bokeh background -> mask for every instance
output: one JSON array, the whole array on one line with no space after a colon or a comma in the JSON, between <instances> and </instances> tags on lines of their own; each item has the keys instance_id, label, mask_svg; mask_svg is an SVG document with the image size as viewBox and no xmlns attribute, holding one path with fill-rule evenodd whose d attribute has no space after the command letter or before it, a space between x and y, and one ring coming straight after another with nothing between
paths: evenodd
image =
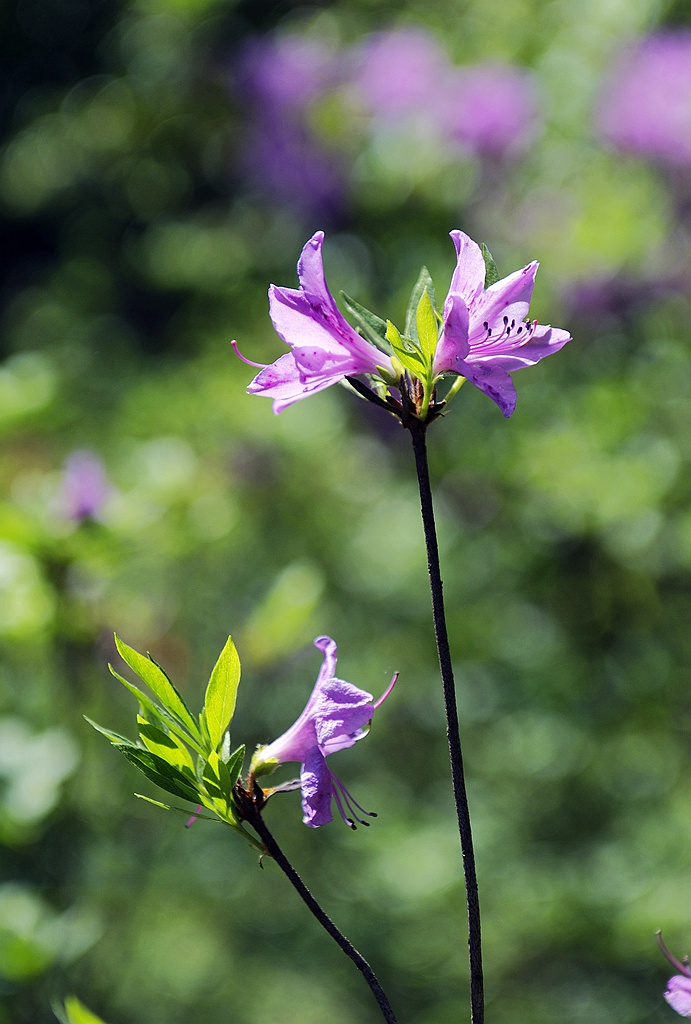
<instances>
[{"instance_id":1,"label":"bokeh background","mask_svg":"<svg viewBox=\"0 0 691 1024\"><path fill-rule=\"evenodd\" d=\"M73 992L111 1024L365 1023L379 1018L363 981L322 934L272 864L263 869L230 831L201 822L193 828L131 796L154 791L82 718L82 713L131 736L135 705L107 672L114 629L136 648L153 652L194 707L229 631L244 661L234 739L252 745L278 736L301 709L320 665L310 640L327 632L339 641L341 675L378 695L396 668L402 679L366 741L334 758L334 769L378 819L370 830L301 825L298 793L272 801L268 822L313 889L377 970L404 1024L441 1024L468 1019L464 911L417 499L408 439L392 419L337 387L274 417L269 402L244 394L253 371L231 355L232 337L250 359L272 361L283 349L267 318L267 284L295 285L295 261L307 237L323 228L329 283L398 323L422 262L444 295L454 260L448 230L459 227L488 244L503 274L540 259L533 315L571 330L575 340L553 359L516 376L518 409L510 421L470 386L429 436L477 850L492 1024L635 1024L673 1019L660 994L670 972L653 943L657 927L680 956L691 944L691 636L689 439L691 435L691 9L655 0L342 0L315 6L279 0L22 0L0 8L0 259L3 263L0 383L0 1023L50 1024L51 1002Z\"/></svg>"}]
</instances>

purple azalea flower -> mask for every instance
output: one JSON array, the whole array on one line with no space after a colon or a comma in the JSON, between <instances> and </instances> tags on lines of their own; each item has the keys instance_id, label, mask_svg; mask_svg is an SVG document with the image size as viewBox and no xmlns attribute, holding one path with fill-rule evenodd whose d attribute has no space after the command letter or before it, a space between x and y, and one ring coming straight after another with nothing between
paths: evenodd
<instances>
[{"instance_id":1,"label":"purple azalea flower","mask_svg":"<svg viewBox=\"0 0 691 1024\"><path fill-rule=\"evenodd\" d=\"M682 973L674 976L669 980L664 996L669 1005L679 1014L684 1017L691 1017L691 972L687 956L680 961L672 955L664 943L660 932L657 932L657 941L664 955L673 966Z\"/></svg>"},{"instance_id":2,"label":"purple azalea flower","mask_svg":"<svg viewBox=\"0 0 691 1024\"><path fill-rule=\"evenodd\" d=\"M61 483L60 504L65 515L69 518L78 521L97 518L112 489L107 479L103 463L95 453L87 450L77 450L70 454L66 460L63 478Z\"/></svg>"},{"instance_id":3,"label":"purple azalea flower","mask_svg":"<svg viewBox=\"0 0 691 1024\"><path fill-rule=\"evenodd\" d=\"M282 763L301 762L300 782L304 823L313 828L332 821L331 805L334 800L342 819L351 827L355 828L354 819L364 826L368 824L360 815L376 816L361 807L329 768L326 759L332 753L352 746L366 735L374 712L389 694L396 681L397 674L382 697L375 702L371 694L335 677L338 646L330 637L320 636L313 643L324 654L323 663L314 688L305 708L297 720L284 734L267 746L259 747L252 760L251 777L266 774ZM291 784L277 789L294 788Z\"/></svg>"},{"instance_id":4,"label":"purple azalea flower","mask_svg":"<svg viewBox=\"0 0 691 1024\"><path fill-rule=\"evenodd\" d=\"M600 131L611 143L619 148L679 165L691 165L691 30L656 34L643 41L624 56L601 101L599 115Z\"/></svg>"},{"instance_id":5,"label":"purple azalea flower","mask_svg":"<svg viewBox=\"0 0 691 1024\"><path fill-rule=\"evenodd\" d=\"M516 390L509 373L534 364L563 347L571 338L567 331L526 320L538 265L536 261L484 289L486 269L481 248L460 230L450 232L457 252L457 262L444 307L444 326L434 357L434 371L438 376L448 371L464 377L486 394L498 405L506 418L515 410Z\"/></svg>"},{"instance_id":6,"label":"purple azalea flower","mask_svg":"<svg viewBox=\"0 0 691 1024\"><path fill-rule=\"evenodd\" d=\"M394 373L390 358L359 335L342 316L326 283L322 260L322 248L324 233L319 231L306 243L298 263L299 290L271 286L269 290L270 314L275 330L291 350L270 365L250 363L263 368L248 387L247 392L273 398L273 412L278 413L298 400L324 389L350 376L369 374L380 376L383 371L393 378Z\"/></svg>"}]
</instances>

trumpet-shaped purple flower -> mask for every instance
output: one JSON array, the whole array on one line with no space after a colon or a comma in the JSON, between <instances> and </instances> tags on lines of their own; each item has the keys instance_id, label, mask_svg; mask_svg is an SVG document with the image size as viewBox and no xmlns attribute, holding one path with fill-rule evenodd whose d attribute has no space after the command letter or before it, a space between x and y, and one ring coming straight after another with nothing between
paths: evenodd
<instances>
[{"instance_id":1,"label":"trumpet-shaped purple flower","mask_svg":"<svg viewBox=\"0 0 691 1024\"><path fill-rule=\"evenodd\" d=\"M301 762L300 782L304 823L314 828L332 821L331 803L333 799L343 820L351 827L355 828L354 819L364 825L368 824L360 815L375 816L360 806L327 765L326 757L337 751L351 747L366 735L375 710L390 693L396 680L396 675L384 695L376 703L371 694L335 677L337 654L337 644L328 636L320 636L313 643L324 655L322 666L312 693L305 708L297 720L284 734L267 746L258 748L252 760L251 775L260 776L274 770L278 765L289 762Z\"/></svg>"},{"instance_id":2,"label":"trumpet-shaped purple flower","mask_svg":"<svg viewBox=\"0 0 691 1024\"><path fill-rule=\"evenodd\" d=\"M264 366L248 387L247 392L273 398L273 412L278 413L296 401L322 390L350 376L369 374L381 376L382 371L393 377L393 368L389 357L360 336L342 316L326 283L322 260L324 232L315 233L303 248L297 267L300 286L298 290L271 286L269 290L270 314L275 330L291 350L272 364Z\"/></svg>"},{"instance_id":3,"label":"trumpet-shaped purple flower","mask_svg":"<svg viewBox=\"0 0 691 1024\"><path fill-rule=\"evenodd\" d=\"M567 331L542 325L527 319L538 263L534 262L485 288L486 265L480 247L463 232L456 230L450 233L457 252L457 262L444 307L443 330L437 346L433 364L435 375L452 372L464 377L495 401L506 418L515 410L516 390L509 373L534 364L563 347L571 338Z\"/></svg>"},{"instance_id":4,"label":"trumpet-shaped purple flower","mask_svg":"<svg viewBox=\"0 0 691 1024\"><path fill-rule=\"evenodd\" d=\"M657 940L660 948L667 959L681 974L672 976L669 981L664 996L669 1005L679 1014L684 1017L691 1017L691 972L687 956L681 962L669 951L662 939L661 933L657 932Z\"/></svg>"}]
</instances>

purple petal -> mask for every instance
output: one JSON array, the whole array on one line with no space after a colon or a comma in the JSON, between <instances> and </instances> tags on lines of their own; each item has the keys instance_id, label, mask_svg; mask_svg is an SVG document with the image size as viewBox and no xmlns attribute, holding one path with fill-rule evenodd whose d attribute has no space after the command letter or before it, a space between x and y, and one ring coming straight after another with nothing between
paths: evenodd
<instances>
[{"instance_id":1,"label":"purple petal","mask_svg":"<svg viewBox=\"0 0 691 1024\"><path fill-rule=\"evenodd\" d=\"M323 373L326 365L334 374L338 373L340 378L351 374L376 373L379 366L392 370L389 357L359 336L347 322L335 305L329 293L321 298L313 290L312 295L295 290L272 286L269 290L270 314L275 330L286 344L293 348L296 361L305 376L314 372ZM317 283L315 275L310 276L310 287L314 289Z\"/></svg>"},{"instance_id":2,"label":"purple petal","mask_svg":"<svg viewBox=\"0 0 691 1024\"><path fill-rule=\"evenodd\" d=\"M247 387L248 393L261 395L273 399L273 410L276 415L295 402L328 387L339 380L341 376L314 378L306 381L299 371L292 353L286 353L259 373Z\"/></svg>"},{"instance_id":3,"label":"purple petal","mask_svg":"<svg viewBox=\"0 0 691 1024\"><path fill-rule=\"evenodd\" d=\"M315 687L315 691L319 689L329 679L334 678L337 664L337 646L335 641L331 638L324 635L316 638L313 643L318 650L322 651L324 656Z\"/></svg>"},{"instance_id":4,"label":"purple petal","mask_svg":"<svg viewBox=\"0 0 691 1024\"><path fill-rule=\"evenodd\" d=\"M320 305L338 312L335 302L326 282L323 266L322 251L324 232L319 230L308 241L303 248L297 266L298 277L300 284L300 289L311 304Z\"/></svg>"},{"instance_id":5,"label":"purple petal","mask_svg":"<svg viewBox=\"0 0 691 1024\"><path fill-rule=\"evenodd\" d=\"M471 310L470 344L472 352L475 347L485 349L503 347L501 340L505 316L510 324L513 320L517 326L527 317L538 266L536 261L488 287L478 299ZM488 338L484 323L488 323L493 333ZM513 340L510 335L505 341L511 341L509 347L513 347Z\"/></svg>"},{"instance_id":6,"label":"purple petal","mask_svg":"<svg viewBox=\"0 0 691 1024\"><path fill-rule=\"evenodd\" d=\"M562 348L571 338L567 331L538 324L531 334L526 333L517 339L514 333L505 343L505 348L495 353L488 351L481 355L478 349L471 357L474 365L481 366L485 361L508 372L531 366Z\"/></svg>"},{"instance_id":7,"label":"purple petal","mask_svg":"<svg viewBox=\"0 0 691 1024\"><path fill-rule=\"evenodd\" d=\"M324 755L315 747L307 756L301 768L301 779L303 822L310 827L318 827L332 821L331 802L333 791L333 785L332 776L328 768Z\"/></svg>"},{"instance_id":8,"label":"purple petal","mask_svg":"<svg viewBox=\"0 0 691 1024\"><path fill-rule=\"evenodd\" d=\"M458 230L454 230L450 232L457 253L457 263L451 281L449 289L449 297L453 294L459 294L469 307L482 292L484 287L486 268L481 249L468 235Z\"/></svg>"},{"instance_id":9,"label":"purple petal","mask_svg":"<svg viewBox=\"0 0 691 1024\"><path fill-rule=\"evenodd\" d=\"M679 1014L684 1017L691 1017L691 978L680 975L675 975L669 981L664 997L670 1006Z\"/></svg>"},{"instance_id":10,"label":"purple petal","mask_svg":"<svg viewBox=\"0 0 691 1024\"><path fill-rule=\"evenodd\" d=\"M363 727L369 723L374 712L372 695L345 681L333 678L326 681L321 687L316 697L313 714L315 729L319 745L325 753L331 753L351 746L365 735Z\"/></svg>"},{"instance_id":11,"label":"purple petal","mask_svg":"<svg viewBox=\"0 0 691 1024\"><path fill-rule=\"evenodd\" d=\"M459 295L450 292L446 300L444 310L444 329L436 350L434 358L434 373L439 374L448 370L459 373L461 372L458 368L469 352L469 310L463 298Z\"/></svg>"},{"instance_id":12,"label":"purple petal","mask_svg":"<svg viewBox=\"0 0 691 1024\"><path fill-rule=\"evenodd\" d=\"M499 366L466 362L459 372L497 404L506 419L514 413L516 402L516 390L512 380L508 373Z\"/></svg>"}]
</instances>

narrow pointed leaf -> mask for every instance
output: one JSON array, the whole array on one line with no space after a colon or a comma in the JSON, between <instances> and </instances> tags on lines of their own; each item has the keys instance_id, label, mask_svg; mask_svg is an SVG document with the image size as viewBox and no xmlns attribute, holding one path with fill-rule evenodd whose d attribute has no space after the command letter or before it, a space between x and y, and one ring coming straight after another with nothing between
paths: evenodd
<instances>
[{"instance_id":1,"label":"narrow pointed leaf","mask_svg":"<svg viewBox=\"0 0 691 1024\"><path fill-rule=\"evenodd\" d=\"M110 664L109 669L112 675L125 686L128 691L136 698L152 723L160 722L162 729L166 727L186 742L190 742L197 750L199 746L197 740L191 738L188 732L174 716L164 708L157 705L142 691L119 674Z\"/></svg>"},{"instance_id":2,"label":"narrow pointed leaf","mask_svg":"<svg viewBox=\"0 0 691 1024\"><path fill-rule=\"evenodd\" d=\"M437 320L434 313L434 309L427 288L422 293L416 313L416 327L421 350L428 363L432 363L438 340Z\"/></svg>"},{"instance_id":3,"label":"narrow pointed leaf","mask_svg":"<svg viewBox=\"0 0 691 1024\"><path fill-rule=\"evenodd\" d=\"M231 799L231 780L227 765L219 758L215 751L211 751L209 758L204 774L204 782L212 778L214 785L217 785L223 798L229 803Z\"/></svg>"},{"instance_id":4,"label":"narrow pointed leaf","mask_svg":"<svg viewBox=\"0 0 691 1024\"><path fill-rule=\"evenodd\" d=\"M244 743L232 753L230 757L226 762L227 769L230 779L232 788L237 782L242 769L245 757L246 749Z\"/></svg>"},{"instance_id":5,"label":"narrow pointed leaf","mask_svg":"<svg viewBox=\"0 0 691 1024\"><path fill-rule=\"evenodd\" d=\"M107 738L114 746L128 745L132 745L132 741L125 737L106 728L101 726L89 718L88 716L84 715L84 719L96 730Z\"/></svg>"},{"instance_id":6,"label":"narrow pointed leaf","mask_svg":"<svg viewBox=\"0 0 691 1024\"><path fill-rule=\"evenodd\" d=\"M365 338L383 350L388 351L386 344L386 325L385 321L350 297L344 292L340 292L345 307L362 331Z\"/></svg>"},{"instance_id":7,"label":"narrow pointed leaf","mask_svg":"<svg viewBox=\"0 0 691 1024\"><path fill-rule=\"evenodd\" d=\"M188 770L194 778L194 763L190 754L186 747L173 736L167 734L150 723L144 722L139 725L139 731L141 738L148 749L161 757L175 767Z\"/></svg>"},{"instance_id":8,"label":"narrow pointed leaf","mask_svg":"<svg viewBox=\"0 0 691 1024\"><path fill-rule=\"evenodd\" d=\"M167 710L190 730L193 736L199 738L199 732L197 724L179 693L160 666L151 657L145 657L124 643L115 635L115 642L119 653L128 666L145 682Z\"/></svg>"},{"instance_id":9,"label":"narrow pointed leaf","mask_svg":"<svg viewBox=\"0 0 691 1024\"><path fill-rule=\"evenodd\" d=\"M231 637L229 637L213 670L206 691L203 712L212 746L215 750L222 742L223 736L233 717L241 672L240 661L234 644Z\"/></svg>"},{"instance_id":10,"label":"narrow pointed leaf","mask_svg":"<svg viewBox=\"0 0 691 1024\"><path fill-rule=\"evenodd\" d=\"M410 337L418 341L416 316L421 297L426 288L433 308L436 306L436 302L434 286L430 275L426 267L423 266L417 281L411 293L406 314L405 328L404 332L406 336Z\"/></svg>"},{"instance_id":11,"label":"narrow pointed leaf","mask_svg":"<svg viewBox=\"0 0 691 1024\"><path fill-rule=\"evenodd\" d=\"M53 1004L53 1011L57 1019L63 1024L104 1024L104 1021L93 1013L86 1007L74 996L68 996L65 1000L64 1007L57 1004Z\"/></svg>"},{"instance_id":12,"label":"narrow pointed leaf","mask_svg":"<svg viewBox=\"0 0 691 1024\"><path fill-rule=\"evenodd\" d=\"M196 803L199 799L199 795L193 784L182 772L154 753L137 747L120 745L119 748L126 758L148 778L161 788L183 799Z\"/></svg>"},{"instance_id":13,"label":"narrow pointed leaf","mask_svg":"<svg viewBox=\"0 0 691 1024\"><path fill-rule=\"evenodd\" d=\"M183 814L189 818L191 809L172 806L156 800L140 793L134 793L135 797L141 800L149 803L162 809L173 811ZM195 811L194 818L219 823L219 819L215 817L211 817Z\"/></svg>"},{"instance_id":14,"label":"narrow pointed leaf","mask_svg":"<svg viewBox=\"0 0 691 1024\"><path fill-rule=\"evenodd\" d=\"M481 243L481 249L485 265L485 289L489 287L500 279L498 269L490 251L484 243Z\"/></svg>"}]
</instances>

